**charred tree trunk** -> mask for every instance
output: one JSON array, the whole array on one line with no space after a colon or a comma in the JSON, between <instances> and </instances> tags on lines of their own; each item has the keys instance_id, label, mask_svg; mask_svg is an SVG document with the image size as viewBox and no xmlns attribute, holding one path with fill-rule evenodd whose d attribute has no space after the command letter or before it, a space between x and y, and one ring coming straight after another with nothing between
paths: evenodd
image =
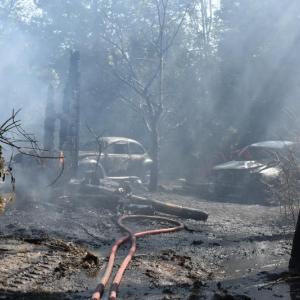
<instances>
[{"instance_id":1,"label":"charred tree trunk","mask_svg":"<svg viewBox=\"0 0 300 300\"><path fill-rule=\"evenodd\" d=\"M163 105L164 97L163 93L164 89L164 51L165 53L164 44L164 33L165 29L164 24L160 23L159 42L159 71L158 76L159 74L158 80L159 78L158 87L158 103L153 102L149 105L149 109L152 113L151 127L152 149L152 155L153 163L151 168L149 190L152 192L157 191L158 186L159 174L159 126L160 118L162 114L163 110ZM164 4L163 9L165 10Z\"/></svg>"},{"instance_id":2,"label":"charred tree trunk","mask_svg":"<svg viewBox=\"0 0 300 300\"><path fill-rule=\"evenodd\" d=\"M66 86L64 92L63 107L63 111L61 119L60 134L60 147L66 154L66 167L71 176L77 172L78 162L79 140L80 109L80 88L79 79L80 75L79 70L79 62L80 56L78 51L72 51L70 58L70 66L68 78Z\"/></svg>"},{"instance_id":3,"label":"charred tree trunk","mask_svg":"<svg viewBox=\"0 0 300 300\"><path fill-rule=\"evenodd\" d=\"M54 89L51 83L48 88L47 102L46 107L45 115L44 128L44 139L43 146L45 150L53 150L54 148L54 141L55 123L56 119L54 105Z\"/></svg>"},{"instance_id":4,"label":"charred tree trunk","mask_svg":"<svg viewBox=\"0 0 300 300\"><path fill-rule=\"evenodd\" d=\"M297 223L293 240L292 250L291 253L291 257L289 263L289 269L291 272L300 274L300 214L299 212Z\"/></svg>"},{"instance_id":5,"label":"charred tree trunk","mask_svg":"<svg viewBox=\"0 0 300 300\"><path fill-rule=\"evenodd\" d=\"M151 167L150 179L149 188L150 191L156 191L157 189L158 183L159 163L159 136L157 126L155 125L151 132L152 146L152 157L153 163Z\"/></svg>"}]
</instances>

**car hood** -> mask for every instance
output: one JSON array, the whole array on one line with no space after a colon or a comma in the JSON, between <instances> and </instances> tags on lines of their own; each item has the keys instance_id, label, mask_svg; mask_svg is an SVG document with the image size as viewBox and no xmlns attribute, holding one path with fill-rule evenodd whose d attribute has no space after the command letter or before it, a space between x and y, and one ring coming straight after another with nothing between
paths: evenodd
<instances>
[{"instance_id":1,"label":"car hood","mask_svg":"<svg viewBox=\"0 0 300 300\"><path fill-rule=\"evenodd\" d=\"M221 170L253 170L255 169L260 170L264 168L268 167L267 163L264 163L256 161L230 161L228 162L214 166L213 169L214 171Z\"/></svg>"}]
</instances>

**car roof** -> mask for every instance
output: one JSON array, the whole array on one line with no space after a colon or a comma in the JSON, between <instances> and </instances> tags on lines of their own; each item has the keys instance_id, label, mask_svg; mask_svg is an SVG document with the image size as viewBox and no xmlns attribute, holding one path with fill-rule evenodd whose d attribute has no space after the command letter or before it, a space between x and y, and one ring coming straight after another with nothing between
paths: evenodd
<instances>
[{"instance_id":1,"label":"car roof","mask_svg":"<svg viewBox=\"0 0 300 300\"><path fill-rule=\"evenodd\" d=\"M99 139L105 143L105 144L110 145L108 144L121 143L132 143L137 144L141 146L143 146L137 141L129 138L123 137L102 137ZM94 140L90 141L89 141L83 145L87 145L91 143L96 143L96 141Z\"/></svg>"},{"instance_id":2,"label":"car roof","mask_svg":"<svg viewBox=\"0 0 300 300\"><path fill-rule=\"evenodd\" d=\"M105 142L109 144L111 143L124 142L128 142L128 143L130 142L138 144L141 144L135 140L129 138L123 137L102 137L101 140L103 140Z\"/></svg>"},{"instance_id":3,"label":"car roof","mask_svg":"<svg viewBox=\"0 0 300 300\"><path fill-rule=\"evenodd\" d=\"M252 144L247 147L260 148L265 148L276 149L278 150L291 147L298 144L298 143L290 141L275 140L272 140L268 141L264 141Z\"/></svg>"}]
</instances>

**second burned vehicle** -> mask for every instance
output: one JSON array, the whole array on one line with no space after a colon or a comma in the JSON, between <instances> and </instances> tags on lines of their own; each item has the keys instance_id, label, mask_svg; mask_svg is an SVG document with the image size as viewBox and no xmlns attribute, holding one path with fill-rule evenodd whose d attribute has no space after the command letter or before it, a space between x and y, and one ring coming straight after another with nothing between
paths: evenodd
<instances>
[{"instance_id":1,"label":"second burned vehicle","mask_svg":"<svg viewBox=\"0 0 300 300\"><path fill-rule=\"evenodd\" d=\"M103 137L96 141L92 141L87 143L82 146L79 152L79 161L90 160L98 161L104 168L106 175L111 176L138 176L144 181L145 181L150 170L152 160L143 146L135 140L123 137Z\"/></svg>"},{"instance_id":2,"label":"second burned vehicle","mask_svg":"<svg viewBox=\"0 0 300 300\"><path fill-rule=\"evenodd\" d=\"M214 166L212 172L213 189L215 194L219 197L232 196L237 196L243 201L260 202L265 200L271 196L269 188L280 184L280 178L283 174L284 163L292 159L295 161L296 168L299 168L300 158L300 144L289 141L264 141L249 145L238 152L234 160L230 161Z\"/></svg>"}]
</instances>

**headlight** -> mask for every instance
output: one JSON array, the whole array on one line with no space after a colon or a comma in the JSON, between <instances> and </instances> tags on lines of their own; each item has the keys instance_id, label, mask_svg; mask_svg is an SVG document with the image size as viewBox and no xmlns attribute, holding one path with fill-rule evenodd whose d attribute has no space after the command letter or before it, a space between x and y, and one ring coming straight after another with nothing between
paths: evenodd
<instances>
[{"instance_id":1,"label":"headlight","mask_svg":"<svg viewBox=\"0 0 300 300\"><path fill-rule=\"evenodd\" d=\"M143 163L145 166L149 166L152 165L153 162L152 159L148 158L146 158Z\"/></svg>"},{"instance_id":2,"label":"headlight","mask_svg":"<svg viewBox=\"0 0 300 300\"><path fill-rule=\"evenodd\" d=\"M279 177L280 173L280 170L277 168L269 168L262 170L260 173L264 179L268 180L272 180Z\"/></svg>"}]
</instances>

